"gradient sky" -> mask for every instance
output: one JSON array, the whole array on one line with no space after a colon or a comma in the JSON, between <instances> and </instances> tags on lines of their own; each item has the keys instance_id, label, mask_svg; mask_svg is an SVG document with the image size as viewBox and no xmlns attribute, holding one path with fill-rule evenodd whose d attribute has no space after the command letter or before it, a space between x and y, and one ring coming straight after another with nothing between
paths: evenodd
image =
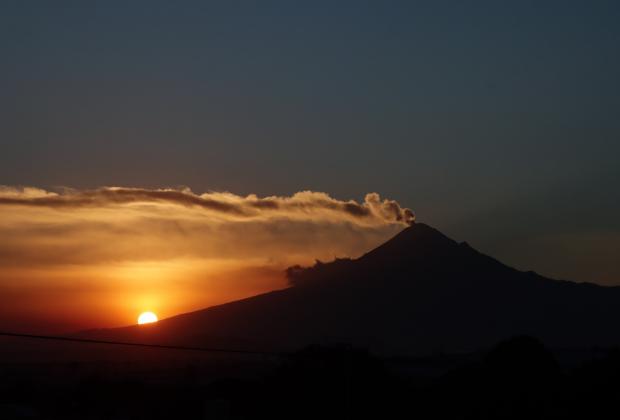
<instances>
[{"instance_id":1,"label":"gradient sky","mask_svg":"<svg viewBox=\"0 0 620 420\"><path fill-rule=\"evenodd\" d=\"M0 7L0 184L84 188L112 185L155 188L185 185L196 191L230 191L236 194L289 195L302 190L324 191L339 199L362 201L366 192L376 191L414 210L419 219L512 265L562 278L620 285L620 205L618 157L620 153L620 3L616 1L311 1L307 2L109 1L3 1Z\"/></svg>"}]
</instances>

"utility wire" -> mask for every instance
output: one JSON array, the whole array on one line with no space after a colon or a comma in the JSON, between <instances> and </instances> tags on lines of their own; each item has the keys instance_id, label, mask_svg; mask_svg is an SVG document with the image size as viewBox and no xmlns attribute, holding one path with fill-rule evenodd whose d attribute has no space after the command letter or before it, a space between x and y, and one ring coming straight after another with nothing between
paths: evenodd
<instances>
[{"instance_id":1,"label":"utility wire","mask_svg":"<svg viewBox=\"0 0 620 420\"><path fill-rule=\"evenodd\" d=\"M232 353L250 355L275 356L283 356L283 354L275 352L251 350L213 347L201 347L183 346L160 344L154 344L130 342L90 339L61 336L39 335L8 332L4 332L0 331L0 336L14 337L36 339L75 342L83 343L100 344L128 346L154 348L187 351L212 352L225 353Z\"/></svg>"}]
</instances>

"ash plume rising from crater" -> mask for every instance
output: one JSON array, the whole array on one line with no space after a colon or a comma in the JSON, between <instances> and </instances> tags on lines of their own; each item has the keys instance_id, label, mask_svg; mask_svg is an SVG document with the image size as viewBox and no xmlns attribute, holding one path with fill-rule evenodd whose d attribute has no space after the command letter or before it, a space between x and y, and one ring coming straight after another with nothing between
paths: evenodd
<instances>
[{"instance_id":1,"label":"ash plume rising from crater","mask_svg":"<svg viewBox=\"0 0 620 420\"><path fill-rule=\"evenodd\" d=\"M167 204L199 208L212 212L242 218L250 218L279 214L293 217L298 216L312 218L324 212L330 213L337 218L337 212L365 224L399 223L412 224L416 218L410 209L401 207L395 200L382 199L377 193L366 194L363 204L352 200L344 201L335 199L323 192L301 191L289 197L273 196L260 198L253 194L244 197L225 192L212 192L197 194L187 188L179 189L154 189L119 187L105 187L88 190L65 189L60 193L52 192L31 187L15 187L1 186L0 191L0 206L16 205L21 206L57 208L76 208L103 207L136 203L146 203Z\"/></svg>"}]
</instances>

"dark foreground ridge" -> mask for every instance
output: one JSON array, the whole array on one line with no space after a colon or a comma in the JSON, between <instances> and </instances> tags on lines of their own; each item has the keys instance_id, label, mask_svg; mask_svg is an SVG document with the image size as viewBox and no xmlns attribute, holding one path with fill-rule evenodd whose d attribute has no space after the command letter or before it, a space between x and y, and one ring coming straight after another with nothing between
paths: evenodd
<instances>
[{"instance_id":1,"label":"dark foreground ridge","mask_svg":"<svg viewBox=\"0 0 620 420\"><path fill-rule=\"evenodd\" d=\"M501 340L518 335L531 335L539 338L552 348L606 346L620 345L616 324L620 316L620 288L548 279L535 273L518 271L478 252L465 243L457 243L428 225L415 223L384 244L355 260L343 259L306 268L294 267L287 270L292 287L163 320L147 328L135 326L115 329L88 331L78 335L84 338L171 344L199 347L218 346L266 351L292 351L311 344L345 343L384 355L422 355L439 351L447 353L475 351L488 348Z\"/></svg>"},{"instance_id":2,"label":"dark foreground ridge","mask_svg":"<svg viewBox=\"0 0 620 420\"><path fill-rule=\"evenodd\" d=\"M620 387L620 352L616 350L599 350L578 362L561 364L541 342L532 337L523 336L504 341L483 353L467 355L436 355L423 358L380 358L365 350L341 346L310 346L277 359L252 358L247 355L240 359L187 352L192 357L175 359L161 349L140 348L129 363L100 360L96 362L38 363L0 364L0 416L3 420L20 419L282 419L400 418L447 419L592 419L615 418ZM82 352L93 352L94 348L82 348ZM47 346L40 351L55 349Z\"/></svg>"}]
</instances>

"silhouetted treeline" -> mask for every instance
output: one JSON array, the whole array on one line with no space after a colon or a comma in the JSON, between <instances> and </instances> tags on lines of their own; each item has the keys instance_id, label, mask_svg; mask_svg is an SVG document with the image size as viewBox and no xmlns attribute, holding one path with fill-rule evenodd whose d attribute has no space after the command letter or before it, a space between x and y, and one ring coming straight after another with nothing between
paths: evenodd
<instances>
[{"instance_id":1,"label":"silhouetted treeline","mask_svg":"<svg viewBox=\"0 0 620 420\"><path fill-rule=\"evenodd\" d=\"M59 367L39 366L2 366L0 380L0 418L99 419L218 419L314 419L318 418L505 419L617 418L620 393L620 351L616 349L599 352L597 356L576 365L564 366L536 339L523 336L502 342L489 352L473 357L454 357L443 355L417 360L380 359L365 351L344 346L312 346L277 360L257 360L247 364L230 365L191 363L167 368L151 366L148 371L135 370L130 366L98 369L77 364Z\"/></svg>"}]
</instances>

